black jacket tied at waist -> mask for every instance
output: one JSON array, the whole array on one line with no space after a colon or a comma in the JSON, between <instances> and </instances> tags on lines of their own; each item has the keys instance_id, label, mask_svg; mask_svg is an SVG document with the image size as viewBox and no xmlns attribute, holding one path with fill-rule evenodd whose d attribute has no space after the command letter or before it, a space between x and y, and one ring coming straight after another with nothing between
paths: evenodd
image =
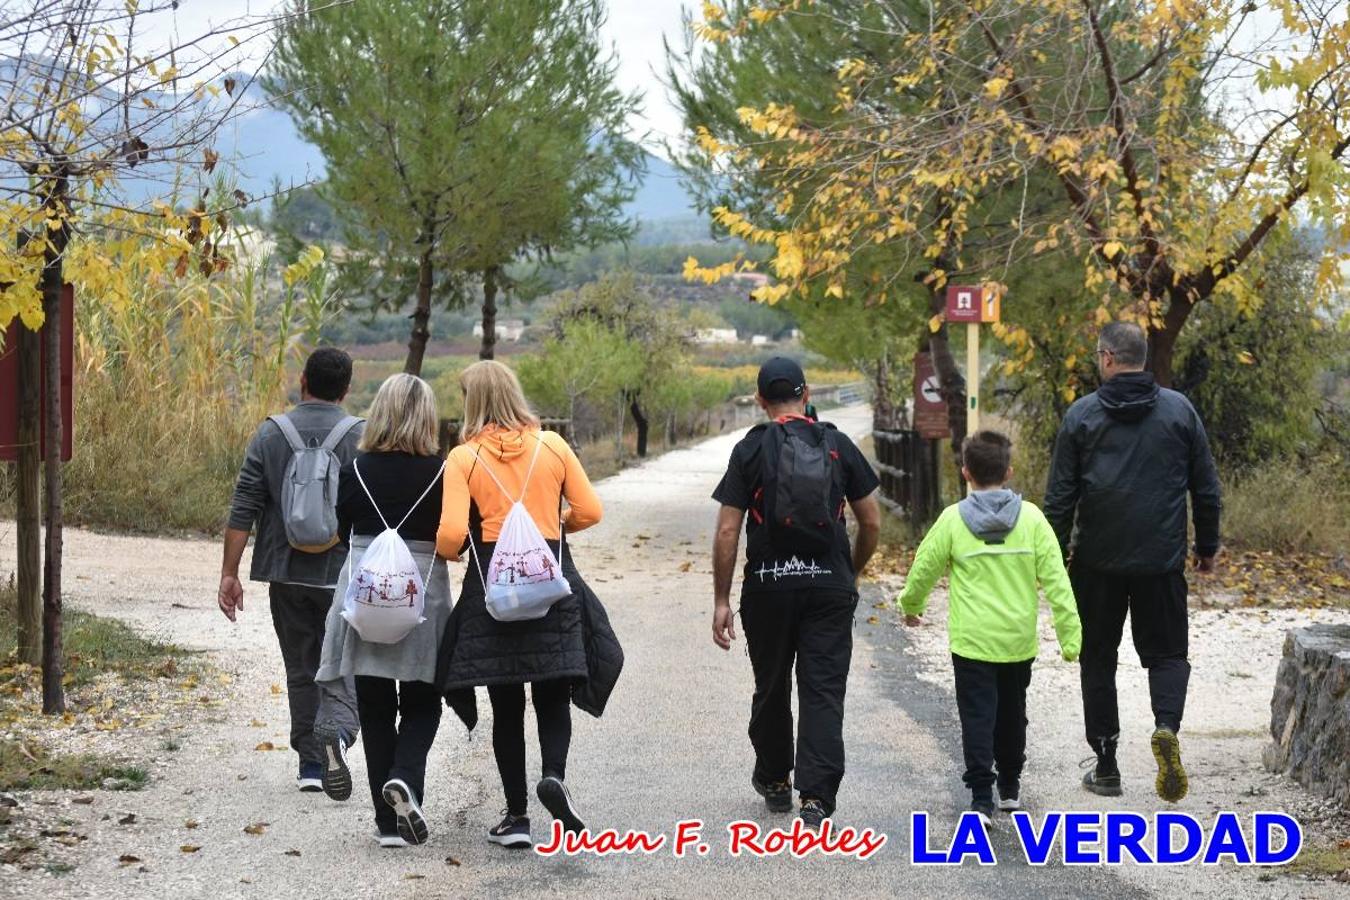
<instances>
[{"instance_id":1,"label":"black jacket tied at waist","mask_svg":"<svg viewBox=\"0 0 1350 900\"><path fill-rule=\"evenodd\" d=\"M572 684L571 698L577 707L594 716L601 716L623 668L623 652L602 604L577 571L565 544L562 551L562 570L574 593L557 601L543 618L522 622L498 622L487 611L479 567L469 560L460 598L446 623L439 650L436 682L449 706L471 731L478 724L474 686L566 679ZM479 560L486 571L495 545L478 543ZM549 541L550 546L557 554L559 542Z\"/></svg>"}]
</instances>

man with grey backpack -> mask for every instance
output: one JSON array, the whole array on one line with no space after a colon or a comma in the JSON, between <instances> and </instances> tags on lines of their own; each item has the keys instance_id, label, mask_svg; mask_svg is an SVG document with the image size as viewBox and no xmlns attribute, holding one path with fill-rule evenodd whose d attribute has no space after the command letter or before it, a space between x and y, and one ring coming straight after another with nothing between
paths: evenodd
<instances>
[{"instance_id":1,"label":"man with grey backpack","mask_svg":"<svg viewBox=\"0 0 1350 900\"><path fill-rule=\"evenodd\" d=\"M268 417L251 439L237 481L226 527L218 604L231 623L244 608L244 592L238 569L251 532L256 530L249 580L268 583L271 614L284 662L291 719L291 745L299 757L298 787L302 792L323 792L344 801L351 793L351 780L344 756L358 729L355 695L350 680L315 685L327 618L347 550L339 541L336 505L340 468L354 459L364 423L341 408L353 375L351 357L341 349L323 346L308 356L300 382L301 402L284 414Z\"/></svg>"}]
</instances>

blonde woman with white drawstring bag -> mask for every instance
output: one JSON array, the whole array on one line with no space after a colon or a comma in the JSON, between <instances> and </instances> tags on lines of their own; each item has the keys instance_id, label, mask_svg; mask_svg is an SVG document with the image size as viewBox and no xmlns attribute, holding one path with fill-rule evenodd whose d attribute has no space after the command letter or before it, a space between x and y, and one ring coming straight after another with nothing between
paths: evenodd
<instances>
[{"instance_id":1,"label":"blonde woman with white drawstring bag","mask_svg":"<svg viewBox=\"0 0 1350 900\"><path fill-rule=\"evenodd\" d=\"M487 841L505 847L530 847L524 720L527 683L538 726L542 775L534 791L543 805L570 832L585 826L564 780L571 735L570 705L599 716L622 666L622 655L602 607L576 570L564 536L598 523L602 505L575 453L561 435L541 429L512 371L501 363L484 360L468 367L460 376L465 412L460 445L452 450L447 461L438 549L448 559L469 552L463 589L442 641L438 681L448 702L471 729L477 721L472 689L486 685L493 710L493 746L507 804L502 821L488 830Z\"/></svg>"},{"instance_id":2,"label":"blonde woman with white drawstring bag","mask_svg":"<svg viewBox=\"0 0 1350 900\"><path fill-rule=\"evenodd\" d=\"M339 533L350 549L327 621L323 652L316 682L354 675L361 732L379 845L390 848L424 843L430 830L421 809L427 755L440 723L441 698L435 684L438 643L453 606L445 560L438 557L435 542L442 502L444 460L438 455L436 403L431 387L417 376L398 374L385 380L372 403L357 457L340 470L337 506ZM342 745L326 759L325 790L331 797L350 792L351 778Z\"/></svg>"}]
</instances>

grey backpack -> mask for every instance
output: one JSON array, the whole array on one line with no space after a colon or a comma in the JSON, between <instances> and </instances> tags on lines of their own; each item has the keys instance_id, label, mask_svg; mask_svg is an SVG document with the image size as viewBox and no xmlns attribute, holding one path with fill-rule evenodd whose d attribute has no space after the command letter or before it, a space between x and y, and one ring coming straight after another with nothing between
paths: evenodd
<instances>
[{"instance_id":1,"label":"grey backpack","mask_svg":"<svg viewBox=\"0 0 1350 900\"><path fill-rule=\"evenodd\" d=\"M363 420L354 416L346 416L329 433L322 443L315 446L307 446L292 422L284 415L269 416L281 431L290 445L292 453L283 476L280 503L287 540L294 549L310 553L322 553L333 547L339 540L336 510L340 465L335 449L350 430Z\"/></svg>"}]
</instances>

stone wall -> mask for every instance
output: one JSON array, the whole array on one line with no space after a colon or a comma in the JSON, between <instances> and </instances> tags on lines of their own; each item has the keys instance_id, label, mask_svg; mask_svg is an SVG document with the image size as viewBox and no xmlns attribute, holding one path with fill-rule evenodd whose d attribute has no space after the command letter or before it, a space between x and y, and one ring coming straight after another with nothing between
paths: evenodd
<instances>
[{"instance_id":1,"label":"stone wall","mask_svg":"<svg viewBox=\"0 0 1350 900\"><path fill-rule=\"evenodd\" d=\"M1350 625L1318 624L1288 632L1272 698L1271 732L1275 742L1265 752L1266 766L1290 776L1316 794L1330 798L1350 809Z\"/></svg>"}]
</instances>

